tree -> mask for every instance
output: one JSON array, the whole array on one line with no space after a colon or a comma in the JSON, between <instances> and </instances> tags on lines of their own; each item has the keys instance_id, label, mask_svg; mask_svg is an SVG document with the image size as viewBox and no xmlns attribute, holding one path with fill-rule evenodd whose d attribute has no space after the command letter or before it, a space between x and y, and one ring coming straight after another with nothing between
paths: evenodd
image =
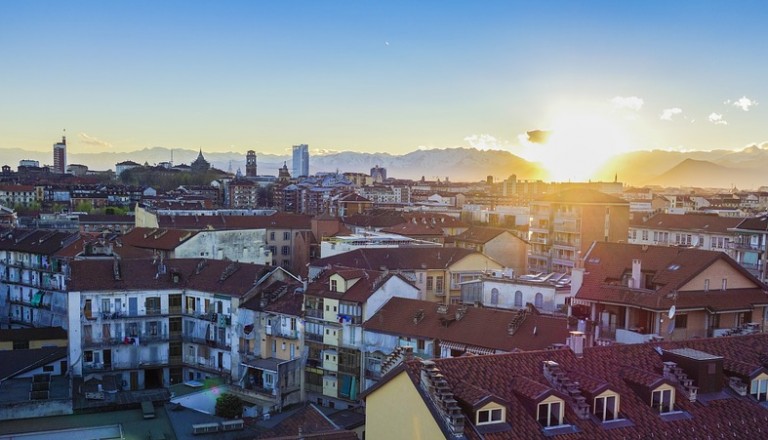
<instances>
[{"instance_id":1,"label":"tree","mask_svg":"<svg viewBox=\"0 0 768 440\"><path fill-rule=\"evenodd\" d=\"M222 417L232 419L241 417L243 409L243 400L236 395L228 393L224 393L216 399L215 412L216 415Z\"/></svg>"}]
</instances>

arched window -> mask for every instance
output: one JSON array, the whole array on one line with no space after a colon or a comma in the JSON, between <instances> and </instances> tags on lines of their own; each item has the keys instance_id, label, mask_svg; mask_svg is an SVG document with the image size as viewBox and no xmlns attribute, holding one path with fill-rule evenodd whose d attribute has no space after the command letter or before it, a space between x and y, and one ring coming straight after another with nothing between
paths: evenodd
<instances>
[{"instance_id":1,"label":"arched window","mask_svg":"<svg viewBox=\"0 0 768 440\"><path fill-rule=\"evenodd\" d=\"M520 290L515 292L514 303L514 307L522 307L523 305L523 294Z\"/></svg>"},{"instance_id":2,"label":"arched window","mask_svg":"<svg viewBox=\"0 0 768 440\"><path fill-rule=\"evenodd\" d=\"M493 288L491 291L491 304L494 305L498 305L499 299L499 291L497 288Z\"/></svg>"},{"instance_id":3,"label":"arched window","mask_svg":"<svg viewBox=\"0 0 768 440\"><path fill-rule=\"evenodd\" d=\"M543 305L543 295L539 292L537 292L535 296L535 299L534 304L536 308L541 308Z\"/></svg>"}]
</instances>

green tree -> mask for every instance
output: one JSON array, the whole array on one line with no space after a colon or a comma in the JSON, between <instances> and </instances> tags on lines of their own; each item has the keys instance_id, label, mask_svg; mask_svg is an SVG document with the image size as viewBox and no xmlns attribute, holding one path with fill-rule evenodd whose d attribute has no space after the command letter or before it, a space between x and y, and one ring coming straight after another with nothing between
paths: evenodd
<instances>
[{"instance_id":1,"label":"green tree","mask_svg":"<svg viewBox=\"0 0 768 440\"><path fill-rule=\"evenodd\" d=\"M224 393L216 399L215 412L216 416L232 419L241 417L243 409L243 400L236 395L228 393Z\"/></svg>"}]
</instances>

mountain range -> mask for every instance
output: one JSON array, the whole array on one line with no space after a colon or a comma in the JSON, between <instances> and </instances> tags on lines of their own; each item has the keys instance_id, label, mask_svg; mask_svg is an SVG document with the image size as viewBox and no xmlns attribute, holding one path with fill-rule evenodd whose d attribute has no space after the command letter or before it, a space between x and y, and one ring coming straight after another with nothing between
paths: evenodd
<instances>
[{"instance_id":1,"label":"mountain range","mask_svg":"<svg viewBox=\"0 0 768 440\"><path fill-rule=\"evenodd\" d=\"M611 181L617 176L618 180L634 186L656 185L660 186L755 189L768 184L768 144L750 146L741 150L683 151L650 150L625 153L610 158L594 177L598 180ZM479 150L471 148L441 149L418 150L402 155L383 153L341 152L312 155L310 159L310 172L329 171L368 172L376 165L387 169L389 177L432 180L471 181L485 180L488 175L499 181L514 175L520 180L547 179L545 165L528 161L507 151L497 150ZM70 153L67 162L83 164L94 170L114 169L115 164L127 160L151 164L174 160L175 164L190 163L197 157L198 151L180 148L153 147L131 152ZM51 153L11 148L0 149L0 164L8 164L14 169L20 159L38 160L42 164L51 163ZM202 153L214 167L234 172L245 169L245 154L236 152L218 153ZM279 168L286 162L290 170L291 157L287 155L258 154L258 174L276 175Z\"/></svg>"}]
</instances>

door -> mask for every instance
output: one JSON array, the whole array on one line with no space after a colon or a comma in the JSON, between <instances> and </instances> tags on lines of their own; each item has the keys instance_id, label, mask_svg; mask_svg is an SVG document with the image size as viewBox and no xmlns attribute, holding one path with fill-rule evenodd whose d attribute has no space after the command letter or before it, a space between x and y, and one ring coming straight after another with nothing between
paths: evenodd
<instances>
[{"instance_id":1,"label":"door","mask_svg":"<svg viewBox=\"0 0 768 440\"><path fill-rule=\"evenodd\" d=\"M103 352L103 354L104 368L108 370L111 369L111 350L106 348Z\"/></svg>"},{"instance_id":2,"label":"door","mask_svg":"<svg viewBox=\"0 0 768 440\"><path fill-rule=\"evenodd\" d=\"M222 352L218 352L217 361L217 365L219 369L223 369L223 357L224 353Z\"/></svg>"},{"instance_id":3,"label":"door","mask_svg":"<svg viewBox=\"0 0 768 440\"><path fill-rule=\"evenodd\" d=\"M138 314L138 299L134 297L128 299L129 305L129 315L132 316L137 316Z\"/></svg>"},{"instance_id":4,"label":"door","mask_svg":"<svg viewBox=\"0 0 768 440\"><path fill-rule=\"evenodd\" d=\"M134 371L130 371L130 389L133 390L137 390L138 388L138 372Z\"/></svg>"}]
</instances>

